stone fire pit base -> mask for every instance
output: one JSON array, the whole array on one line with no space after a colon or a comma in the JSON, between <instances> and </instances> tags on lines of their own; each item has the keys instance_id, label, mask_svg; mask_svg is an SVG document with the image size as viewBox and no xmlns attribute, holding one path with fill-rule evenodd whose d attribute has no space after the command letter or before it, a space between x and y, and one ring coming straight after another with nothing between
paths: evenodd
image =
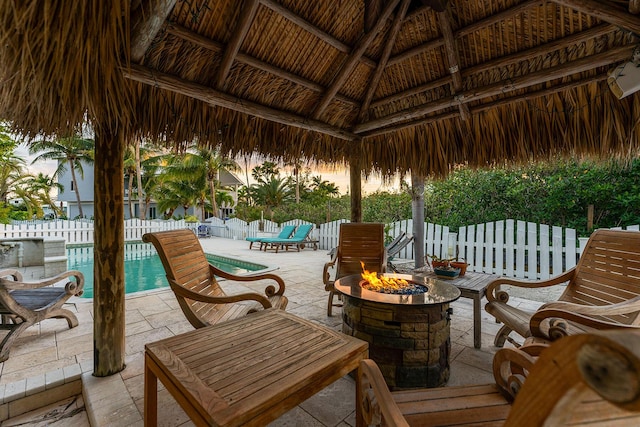
<instances>
[{"instance_id":1,"label":"stone fire pit base","mask_svg":"<svg viewBox=\"0 0 640 427\"><path fill-rule=\"evenodd\" d=\"M369 342L369 357L378 364L388 385L392 390L443 386L449 380L449 358L451 345L450 336L449 303L417 306L388 304L360 299L344 295L343 318L343 332Z\"/></svg>"}]
</instances>

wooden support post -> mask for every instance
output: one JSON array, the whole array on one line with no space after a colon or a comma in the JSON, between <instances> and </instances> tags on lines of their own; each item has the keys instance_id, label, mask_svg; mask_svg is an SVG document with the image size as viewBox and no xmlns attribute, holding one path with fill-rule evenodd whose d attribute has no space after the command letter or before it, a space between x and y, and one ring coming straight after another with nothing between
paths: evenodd
<instances>
[{"instance_id":1,"label":"wooden support post","mask_svg":"<svg viewBox=\"0 0 640 427\"><path fill-rule=\"evenodd\" d=\"M590 232L593 230L594 224L594 206L595 205L592 204L588 205L587 218L587 231Z\"/></svg>"},{"instance_id":2,"label":"wooden support post","mask_svg":"<svg viewBox=\"0 0 640 427\"><path fill-rule=\"evenodd\" d=\"M413 225L414 247L414 252L415 268L423 267L425 264L424 217L424 195L425 179L423 175L416 171L412 170L411 176L412 192L412 211Z\"/></svg>"},{"instance_id":3,"label":"wooden support post","mask_svg":"<svg viewBox=\"0 0 640 427\"><path fill-rule=\"evenodd\" d=\"M95 132L95 165L94 192L95 196L94 231L94 297L93 301L94 315L94 376L102 377L114 374L124 369L125 347L125 294L124 271L124 171L123 163L124 143L121 131L98 127Z\"/></svg>"},{"instance_id":4,"label":"wooden support post","mask_svg":"<svg viewBox=\"0 0 640 427\"><path fill-rule=\"evenodd\" d=\"M355 149L350 162L350 187L351 209L351 222L362 222L362 196L361 173L361 159Z\"/></svg>"}]
</instances>

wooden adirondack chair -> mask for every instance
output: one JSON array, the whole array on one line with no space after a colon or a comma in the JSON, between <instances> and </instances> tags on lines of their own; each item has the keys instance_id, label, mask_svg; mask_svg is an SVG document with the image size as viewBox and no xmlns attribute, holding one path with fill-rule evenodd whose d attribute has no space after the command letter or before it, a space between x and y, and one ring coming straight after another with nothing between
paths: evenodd
<instances>
[{"instance_id":1,"label":"wooden adirondack chair","mask_svg":"<svg viewBox=\"0 0 640 427\"><path fill-rule=\"evenodd\" d=\"M183 312L191 324L197 328L240 317L259 310L273 308L285 309L289 300L284 296L285 286L283 279L274 274L257 274L245 276L234 275L219 269L208 262L198 239L192 231L184 229L143 234L143 241L154 245L161 259L169 284L175 295ZM235 281L246 282L268 279L277 282L278 290L272 285L266 286L265 295L255 293L245 293L234 295L226 295L215 276Z\"/></svg>"},{"instance_id":2,"label":"wooden adirondack chair","mask_svg":"<svg viewBox=\"0 0 640 427\"><path fill-rule=\"evenodd\" d=\"M504 325L495 337L495 346L502 346L510 333L515 332L525 338L531 336L553 340L565 335L586 332L596 329L636 329L640 324L640 231L631 231L600 229L592 234L577 265L563 274L545 281L528 282L506 278L497 279L488 285L486 293L488 302L484 308ZM534 313L526 311L509 304L509 294L499 288L504 285L509 285L527 288L536 288L558 285L566 283L566 287L558 301L545 304Z\"/></svg>"},{"instance_id":3,"label":"wooden adirondack chair","mask_svg":"<svg viewBox=\"0 0 640 427\"><path fill-rule=\"evenodd\" d=\"M488 425L497 426L590 426L599 425L640 426L640 330L630 331L613 331L606 334L584 334L566 337L543 349L531 365L526 364L530 370L513 403L511 393L506 393L496 384L458 386L390 392L377 365L370 358L361 362L358 375L356 425L417 426L437 425L442 426ZM516 357L520 350L509 349L508 357ZM496 356L506 349L501 349Z\"/></svg>"},{"instance_id":4,"label":"wooden adirondack chair","mask_svg":"<svg viewBox=\"0 0 640 427\"><path fill-rule=\"evenodd\" d=\"M387 262L384 241L384 225L380 223L344 223L340 225L338 246L331 260L324 265L323 272L323 281L326 289L329 293L327 311L328 316L332 316L332 306L339 306L332 301L337 292L334 284L337 279L354 274L360 274L362 270L361 262L364 262L365 267L368 271L382 273L386 271ZM335 274L332 279L328 269L335 267Z\"/></svg>"},{"instance_id":5,"label":"wooden adirondack chair","mask_svg":"<svg viewBox=\"0 0 640 427\"><path fill-rule=\"evenodd\" d=\"M0 363L8 359L11 346L25 329L45 319L52 318L65 318L70 329L78 325L78 320L74 313L61 307L71 296L79 296L83 293L84 277L81 272L72 270L38 281L25 282L20 271L13 269L0 270L0 330L9 331L0 344ZM52 285L69 279L64 287Z\"/></svg>"}]
</instances>

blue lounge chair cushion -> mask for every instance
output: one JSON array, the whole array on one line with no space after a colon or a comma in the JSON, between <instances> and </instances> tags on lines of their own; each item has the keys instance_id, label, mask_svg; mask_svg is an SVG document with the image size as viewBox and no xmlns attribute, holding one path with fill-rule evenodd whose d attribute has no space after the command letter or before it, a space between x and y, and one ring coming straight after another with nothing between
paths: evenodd
<instances>
[{"instance_id":1,"label":"blue lounge chair cushion","mask_svg":"<svg viewBox=\"0 0 640 427\"><path fill-rule=\"evenodd\" d=\"M275 244L296 243L303 242L308 236L312 230L314 225L312 224L303 224L298 226L294 234L289 238L268 238L260 240L262 243Z\"/></svg>"},{"instance_id":2,"label":"blue lounge chair cushion","mask_svg":"<svg viewBox=\"0 0 640 427\"><path fill-rule=\"evenodd\" d=\"M280 238L285 239L291 236L296 226L292 225L287 225L282 228L282 229L276 238ZM244 240L252 242L260 242L268 238L260 237L248 237Z\"/></svg>"}]
</instances>

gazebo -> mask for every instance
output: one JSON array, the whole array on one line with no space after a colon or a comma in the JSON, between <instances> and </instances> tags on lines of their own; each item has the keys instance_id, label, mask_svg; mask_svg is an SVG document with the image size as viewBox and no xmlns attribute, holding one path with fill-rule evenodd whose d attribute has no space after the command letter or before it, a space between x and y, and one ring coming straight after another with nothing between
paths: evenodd
<instances>
[{"instance_id":1,"label":"gazebo","mask_svg":"<svg viewBox=\"0 0 640 427\"><path fill-rule=\"evenodd\" d=\"M150 138L180 150L193 143L218 147L230 156L257 152L283 160L304 159L349 165L351 176L352 220L361 219L360 186L362 173L411 174L419 212L422 184L427 176L443 176L457 163L480 167L492 164L546 158L553 155L586 155L623 158L635 155L638 148L640 97L631 94L640 87L638 44L640 0L383 0L307 1L285 0L123 0L103 1L5 0L0 7L0 116L26 137L70 134L87 120L95 131L95 221L94 376L108 376L124 368L124 253L123 154L125 145L136 138Z\"/></svg>"}]
</instances>

